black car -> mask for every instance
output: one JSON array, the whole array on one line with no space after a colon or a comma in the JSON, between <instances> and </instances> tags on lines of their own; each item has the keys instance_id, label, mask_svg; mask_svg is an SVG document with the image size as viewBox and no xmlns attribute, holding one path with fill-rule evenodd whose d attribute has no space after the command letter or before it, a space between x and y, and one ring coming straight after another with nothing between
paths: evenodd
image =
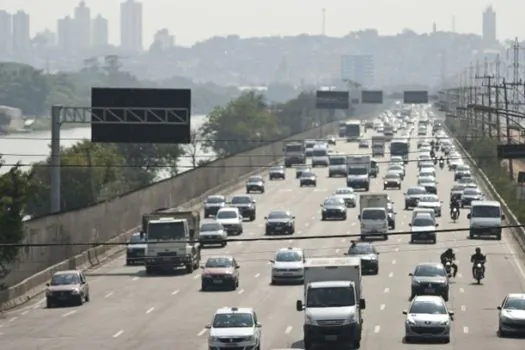
<instances>
[{"instance_id":1,"label":"black car","mask_svg":"<svg viewBox=\"0 0 525 350\"><path fill-rule=\"evenodd\" d=\"M265 192L265 182L262 176L251 176L246 182L246 193L258 192L263 193Z\"/></svg>"},{"instance_id":2,"label":"black car","mask_svg":"<svg viewBox=\"0 0 525 350\"><path fill-rule=\"evenodd\" d=\"M303 172L307 171L311 171L309 167L304 165L298 165L296 168L296 179L299 179L301 176Z\"/></svg>"},{"instance_id":3,"label":"black car","mask_svg":"<svg viewBox=\"0 0 525 350\"><path fill-rule=\"evenodd\" d=\"M461 166L457 166L454 173L454 181L457 181L461 179L462 177L467 176L472 176L471 172L469 167L464 165L459 165Z\"/></svg>"},{"instance_id":4,"label":"black car","mask_svg":"<svg viewBox=\"0 0 525 350\"><path fill-rule=\"evenodd\" d=\"M240 213L244 218L248 218L250 221L254 221L256 218L256 201L249 195L236 195L231 198L230 204L234 207L238 208Z\"/></svg>"},{"instance_id":5,"label":"black car","mask_svg":"<svg viewBox=\"0 0 525 350\"><path fill-rule=\"evenodd\" d=\"M405 210L409 210L408 209L417 207L420 198L425 195L427 194L426 188L421 186L414 186L409 188L405 194Z\"/></svg>"},{"instance_id":6,"label":"black car","mask_svg":"<svg viewBox=\"0 0 525 350\"><path fill-rule=\"evenodd\" d=\"M402 184L402 180L400 174L396 172L390 172L385 175L384 179L384 183L383 187L385 191L386 190L392 188L401 189Z\"/></svg>"},{"instance_id":7,"label":"black car","mask_svg":"<svg viewBox=\"0 0 525 350\"><path fill-rule=\"evenodd\" d=\"M463 208L471 205L473 201L476 201L483 200L483 193L477 188L465 188L461 196L461 207Z\"/></svg>"},{"instance_id":8,"label":"black car","mask_svg":"<svg viewBox=\"0 0 525 350\"><path fill-rule=\"evenodd\" d=\"M132 265L144 263L144 259L146 251L146 235L142 232L138 232L131 235L127 245L126 256L126 265Z\"/></svg>"},{"instance_id":9,"label":"black car","mask_svg":"<svg viewBox=\"0 0 525 350\"><path fill-rule=\"evenodd\" d=\"M265 235L282 234L293 234L295 231L295 218L290 212L286 211L271 211L267 217L265 217L266 222Z\"/></svg>"},{"instance_id":10,"label":"black car","mask_svg":"<svg viewBox=\"0 0 525 350\"><path fill-rule=\"evenodd\" d=\"M311 186L316 187L317 181L316 174L310 171L306 171L302 173L300 179L299 178L300 183L300 187L307 186Z\"/></svg>"},{"instance_id":11,"label":"black car","mask_svg":"<svg viewBox=\"0 0 525 350\"><path fill-rule=\"evenodd\" d=\"M362 274L373 274L377 275L379 271L379 264L378 259L379 253L371 243L367 242L354 242L349 248L347 253L344 255L355 257L359 257L361 260L361 266Z\"/></svg>"},{"instance_id":12,"label":"black car","mask_svg":"<svg viewBox=\"0 0 525 350\"><path fill-rule=\"evenodd\" d=\"M270 180L279 179L285 180L286 176L285 175L285 168L282 166L273 166L275 167L271 167L269 171L269 178Z\"/></svg>"},{"instance_id":13,"label":"black car","mask_svg":"<svg viewBox=\"0 0 525 350\"><path fill-rule=\"evenodd\" d=\"M449 281L444 266L440 263L419 263L416 267L413 273L408 274L412 277L411 292L411 299L418 295L433 295L442 296L445 301L448 301L449 297Z\"/></svg>"},{"instance_id":14,"label":"black car","mask_svg":"<svg viewBox=\"0 0 525 350\"><path fill-rule=\"evenodd\" d=\"M347 220L347 208L344 199L334 196L335 197L330 197L325 200L321 206L322 209L321 214L321 218L323 221L329 219L334 219Z\"/></svg>"},{"instance_id":15,"label":"black car","mask_svg":"<svg viewBox=\"0 0 525 350\"><path fill-rule=\"evenodd\" d=\"M206 218L210 216L214 216L217 214L218 210L225 206L226 204L226 200L225 196L219 195L211 195L213 196L208 196L204 202L204 217Z\"/></svg>"}]
</instances>

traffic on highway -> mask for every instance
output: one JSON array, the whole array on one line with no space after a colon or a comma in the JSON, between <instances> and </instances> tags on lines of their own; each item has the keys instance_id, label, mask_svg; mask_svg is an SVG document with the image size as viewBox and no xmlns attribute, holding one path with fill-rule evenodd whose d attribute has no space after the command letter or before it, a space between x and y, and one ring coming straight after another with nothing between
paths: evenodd
<instances>
[{"instance_id":1,"label":"traffic on highway","mask_svg":"<svg viewBox=\"0 0 525 350\"><path fill-rule=\"evenodd\" d=\"M500 203L491 198L429 106L396 104L373 120L341 122L339 134L285 145L285 161L240 183L235 193L217 193L207 198L198 211L165 210L144 214L142 230L131 237L126 254L93 271L60 271L51 278L41 298L7 313L0 320L0 348L4 350L27 349L193 349L197 350L336 349L438 349L515 350L524 348L525 322L525 268L518 255L519 248L507 229ZM274 238L270 240L241 241L260 237ZM339 238L326 238L330 235L347 235Z\"/></svg>"}]
</instances>

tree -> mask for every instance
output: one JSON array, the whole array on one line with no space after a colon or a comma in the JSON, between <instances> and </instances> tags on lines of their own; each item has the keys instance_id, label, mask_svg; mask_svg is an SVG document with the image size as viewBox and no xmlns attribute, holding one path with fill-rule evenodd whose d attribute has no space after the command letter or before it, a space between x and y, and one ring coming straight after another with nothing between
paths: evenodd
<instances>
[{"instance_id":1,"label":"tree","mask_svg":"<svg viewBox=\"0 0 525 350\"><path fill-rule=\"evenodd\" d=\"M201 148L199 145L200 141L198 138L199 138L199 131L195 129L191 131L191 140L190 144L184 146L183 153L184 151L184 155L189 156L191 159L192 168L195 168L199 166L199 162L198 155Z\"/></svg>"},{"instance_id":2,"label":"tree","mask_svg":"<svg viewBox=\"0 0 525 350\"><path fill-rule=\"evenodd\" d=\"M25 235L23 224L24 210L25 204L31 191L31 174L22 171L18 164L11 168L7 173L0 176L0 272L0 280L4 278L9 272L9 266L16 261L19 251L19 247L15 247L3 246L3 244L19 244L23 242Z\"/></svg>"}]
</instances>

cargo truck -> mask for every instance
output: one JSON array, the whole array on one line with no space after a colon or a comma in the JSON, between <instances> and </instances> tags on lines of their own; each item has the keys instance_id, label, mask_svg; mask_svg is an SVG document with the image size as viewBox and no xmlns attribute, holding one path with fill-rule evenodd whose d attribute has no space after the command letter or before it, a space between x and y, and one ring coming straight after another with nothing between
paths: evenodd
<instances>
[{"instance_id":1,"label":"cargo truck","mask_svg":"<svg viewBox=\"0 0 525 350\"><path fill-rule=\"evenodd\" d=\"M284 161L285 167L291 167L294 165L299 164L303 165L306 164L305 145L303 142L289 142L285 144L284 151L284 155L285 159Z\"/></svg>"},{"instance_id":2,"label":"cargo truck","mask_svg":"<svg viewBox=\"0 0 525 350\"><path fill-rule=\"evenodd\" d=\"M361 122L358 120L354 120L352 121L347 121L346 124L346 129L345 133L346 141L349 142L356 142L360 140L362 133L362 129Z\"/></svg>"},{"instance_id":3,"label":"cargo truck","mask_svg":"<svg viewBox=\"0 0 525 350\"><path fill-rule=\"evenodd\" d=\"M362 189L368 192L370 185L370 178L371 156L348 156L346 161L347 167L347 187L351 187L355 189Z\"/></svg>"},{"instance_id":4,"label":"cargo truck","mask_svg":"<svg viewBox=\"0 0 525 350\"><path fill-rule=\"evenodd\" d=\"M187 273L191 273L200 266L201 248L199 241L200 216L199 212L187 211L173 211L169 211L157 212L143 216L142 227L147 237L144 263L147 275L162 270L172 270L176 268L183 267L186 269Z\"/></svg>"},{"instance_id":5,"label":"cargo truck","mask_svg":"<svg viewBox=\"0 0 525 350\"><path fill-rule=\"evenodd\" d=\"M360 234L362 239L364 240L370 237L381 237L387 240L388 236L389 221L388 214L388 206L389 200L387 194L377 193L372 193L370 194L366 194L360 195L359 203L360 207L360 214L357 216L360 221Z\"/></svg>"},{"instance_id":6,"label":"cargo truck","mask_svg":"<svg viewBox=\"0 0 525 350\"><path fill-rule=\"evenodd\" d=\"M381 157L385 155L385 137L383 136L373 136L372 139L372 157L381 156Z\"/></svg>"},{"instance_id":7,"label":"cargo truck","mask_svg":"<svg viewBox=\"0 0 525 350\"><path fill-rule=\"evenodd\" d=\"M363 317L362 313L366 306L362 290L361 267L361 259L357 257L340 257L336 258L308 258L304 265L304 301L296 300L296 311L304 312L303 337L304 349L312 349L316 345L320 345L320 349L331 347L335 345L339 348L346 345L357 350L360 346L362 333Z\"/></svg>"}]
</instances>

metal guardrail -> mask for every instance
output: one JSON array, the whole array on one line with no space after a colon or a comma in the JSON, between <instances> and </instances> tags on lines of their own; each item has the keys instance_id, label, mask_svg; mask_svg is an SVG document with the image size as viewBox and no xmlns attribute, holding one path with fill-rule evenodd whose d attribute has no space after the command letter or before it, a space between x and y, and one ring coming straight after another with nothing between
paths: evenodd
<instances>
[{"instance_id":1,"label":"metal guardrail","mask_svg":"<svg viewBox=\"0 0 525 350\"><path fill-rule=\"evenodd\" d=\"M496 189L492 184L490 180L486 174L481 170L474 159L470 155L466 149L463 146L459 140L454 139L456 144L461 152L465 157L472 167L472 169L477 176L477 178L483 180L483 186L490 192L492 197L500 202L504 212L507 220L511 226L516 226L521 225L518 219L513 213L508 205L505 201L499 194ZM508 229L512 232L513 236L518 242L522 251L525 252L525 229L521 227L515 227L515 228ZM451 136L453 135L448 128L445 127L448 135Z\"/></svg>"}]
</instances>

